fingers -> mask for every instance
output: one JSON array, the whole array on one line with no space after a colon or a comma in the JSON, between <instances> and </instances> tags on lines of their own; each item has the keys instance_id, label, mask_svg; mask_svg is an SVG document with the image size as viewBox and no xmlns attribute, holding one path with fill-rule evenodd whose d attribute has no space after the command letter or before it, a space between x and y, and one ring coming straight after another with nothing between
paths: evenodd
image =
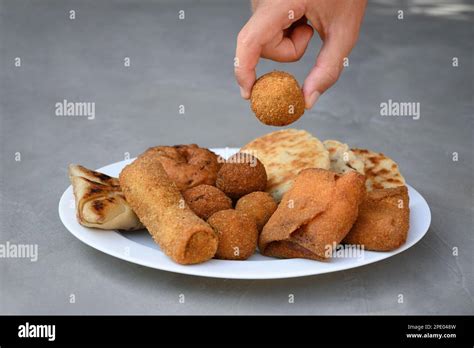
<instances>
[{"instance_id":1,"label":"fingers","mask_svg":"<svg viewBox=\"0 0 474 348\"><path fill-rule=\"evenodd\" d=\"M282 36L273 46L272 43L265 45L261 53L262 57L280 62L293 62L299 60L303 55L313 35L314 30L309 24L302 24L292 28L289 38Z\"/></svg>"},{"instance_id":2,"label":"fingers","mask_svg":"<svg viewBox=\"0 0 474 348\"><path fill-rule=\"evenodd\" d=\"M234 63L234 71L236 79L240 87L241 96L245 99L250 99L250 92L256 78L255 68L258 62L261 53L262 47L255 34L250 34L248 29L244 27L238 36L237 41L236 55Z\"/></svg>"},{"instance_id":3,"label":"fingers","mask_svg":"<svg viewBox=\"0 0 474 348\"><path fill-rule=\"evenodd\" d=\"M303 91L305 99L305 107L308 109L312 108L318 99L320 95L333 85L338 79L342 71L344 58L348 56L355 42L351 38L345 37L342 35L329 35L326 39L317 58L316 62L306 79L303 86Z\"/></svg>"},{"instance_id":4,"label":"fingers","mask_svg":"<svg viewBox=\"0 0 474 348\"><path fill-rule=\"evenodd\" d=\"M267 7L258 9L242 29L237 38L236 56L234 63L234 71L236 78L241 90L242 97L246 99L250 98L251 89L256 79L256 74L255 70L264 47L278 36L286 28L304 15L304 10L302 7L294 11L294 18L289 18L287 9L280 6L269 6ZM291 36L284 41L282 37L275 45L279 53L274 56L283 59L293 59L303 53L310 39L309 28L303 27L297 31L294 37L296 41L292 41ZM291 6L290 1L282 2L286 6ZM283 53L284 49L289 49L289 53Z\"/></svg>"}]
</instances>

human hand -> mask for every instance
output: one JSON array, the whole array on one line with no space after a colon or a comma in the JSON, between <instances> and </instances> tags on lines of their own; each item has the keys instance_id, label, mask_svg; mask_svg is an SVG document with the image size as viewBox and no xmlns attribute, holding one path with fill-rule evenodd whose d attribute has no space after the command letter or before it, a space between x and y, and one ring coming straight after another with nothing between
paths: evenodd
<instances>
[{"instance_id":1,"label":"human hand","mask_svg":"<svg viewBox=\"0 0 474 348\"><path fill-rule=\"evenodd\" d=\"M338 80L343 68L343 59L349 55L357 40L366 5L366 0L251 0L254 13L239 33L237 40L235 67L235 75L240 88L242 97L246 99L250 98L251 89L256 79L255 69L260 57L280 62L293 62L299 60L303 55L313 35L313 27L318 32L323 44L313 67L306 78L303 87L306 108L310 109L322 94ZM308 24L308 19L312 26Z\"/></svg>"}]
</instances>

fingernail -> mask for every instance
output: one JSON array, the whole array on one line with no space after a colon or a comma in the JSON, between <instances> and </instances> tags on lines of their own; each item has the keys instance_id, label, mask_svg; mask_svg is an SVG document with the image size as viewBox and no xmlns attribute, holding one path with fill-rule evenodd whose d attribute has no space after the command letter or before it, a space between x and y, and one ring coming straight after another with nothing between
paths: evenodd
<instances>
[{"instance_id":1,"label":"fingernail","mask_svg":"<svg viewBox=\"0 0 474 348\"><path fill-rule=\"evenodd\" d=\"M311 109L320 97L320 93L317 91L315 91L307 98L305 107L307 108L305 109Z\"/></svg>"},{"instance_id":2,"label":"fingernail","mask_svg":"<svg viewBox=\"0 0 474 348\"><path fill-rule=\"evenodd\" d=\"M245 99L249 99L250 96L248 94L242 87L240 87L240 91L241 97Z\"/></svg>"}]
</instances>

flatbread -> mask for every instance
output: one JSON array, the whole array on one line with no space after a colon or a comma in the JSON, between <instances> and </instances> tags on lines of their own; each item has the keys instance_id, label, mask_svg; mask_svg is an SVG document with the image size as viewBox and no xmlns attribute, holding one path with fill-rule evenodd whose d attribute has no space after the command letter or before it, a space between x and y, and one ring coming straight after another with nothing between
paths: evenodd
<instances>
[{"instance_id":1,"label":"flatbread","mask_svg":"<svg viewBox=\"0 0 474 348\"><path fill-rule=\"evenodd\" d=\"M79 165L70 164L69 169L69 175L73 188L76 206L76 214L78 222L83 226L109 230L109 229L132 230L143 229L144 227L125 199L119 184L119 180L102 173L96 172Z\"/></svg>"},{"instance_id":2,"label":"flatbread","mask_svg":"<svg viewBox=\"0 0 474 348\"><path fill-rule=\"evenodd\" d=\"M376 189L393 188L403 186L405 185L405 179L401 174L397 163L382 153L378 153L365 149L353 149L352 150L356 156L364 162L366 179L366 187L368 191Z\"/></svg>"},{"instance_id":3,"label":"flatbread","mask_svg":"<svg viewBox=\"0 0 474 348\"><path fill-rule=\"evenodd\" d=\"M268 181L266 191L270 193L276 201L280 201L284 193L288 191L291 186L294 179L301 170L308 168L316 168L329 169L330 165L329 154L321 141L304 130L290 129L286 129L267 134L254 140L242 147L241 152L248 153L258 158L264 165L267 173Z\"/></svg>"},{"instance_id":4,"label":"flatbread","mask_svg":"<svg viewBox=\"0 0 474 348\"><path fill-rule=\"evenodd\" d=\"M339 174L343 174L349 171L355 171L361 174L365 174L364 166L364 161L356 156L351 150L347 144L334 140L325 140L323 143L325 147L329 152L330 164L330 170Z\"/></svg>"}]
</instances>

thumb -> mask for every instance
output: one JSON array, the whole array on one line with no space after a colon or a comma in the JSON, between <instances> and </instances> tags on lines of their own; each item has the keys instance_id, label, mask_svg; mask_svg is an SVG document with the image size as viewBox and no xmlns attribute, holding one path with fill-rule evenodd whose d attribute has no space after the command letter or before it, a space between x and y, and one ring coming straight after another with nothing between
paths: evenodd
<instances>
[{"instance_id":1,"label":"thumb","mask_svg":"<svg viewBox=\"0 0 474 348\"><path fill-rule=\"evenodd\" d=\"M320 96L338 80L343 68L343 59L349 54L350 50L344 44L340 45L343 41L335 37L328 37L324 43L318 56L315 64L308 75L303 86L303 92L305 99L305 107L308 109L312 108Z\"/></svg>"}]
</instances>

